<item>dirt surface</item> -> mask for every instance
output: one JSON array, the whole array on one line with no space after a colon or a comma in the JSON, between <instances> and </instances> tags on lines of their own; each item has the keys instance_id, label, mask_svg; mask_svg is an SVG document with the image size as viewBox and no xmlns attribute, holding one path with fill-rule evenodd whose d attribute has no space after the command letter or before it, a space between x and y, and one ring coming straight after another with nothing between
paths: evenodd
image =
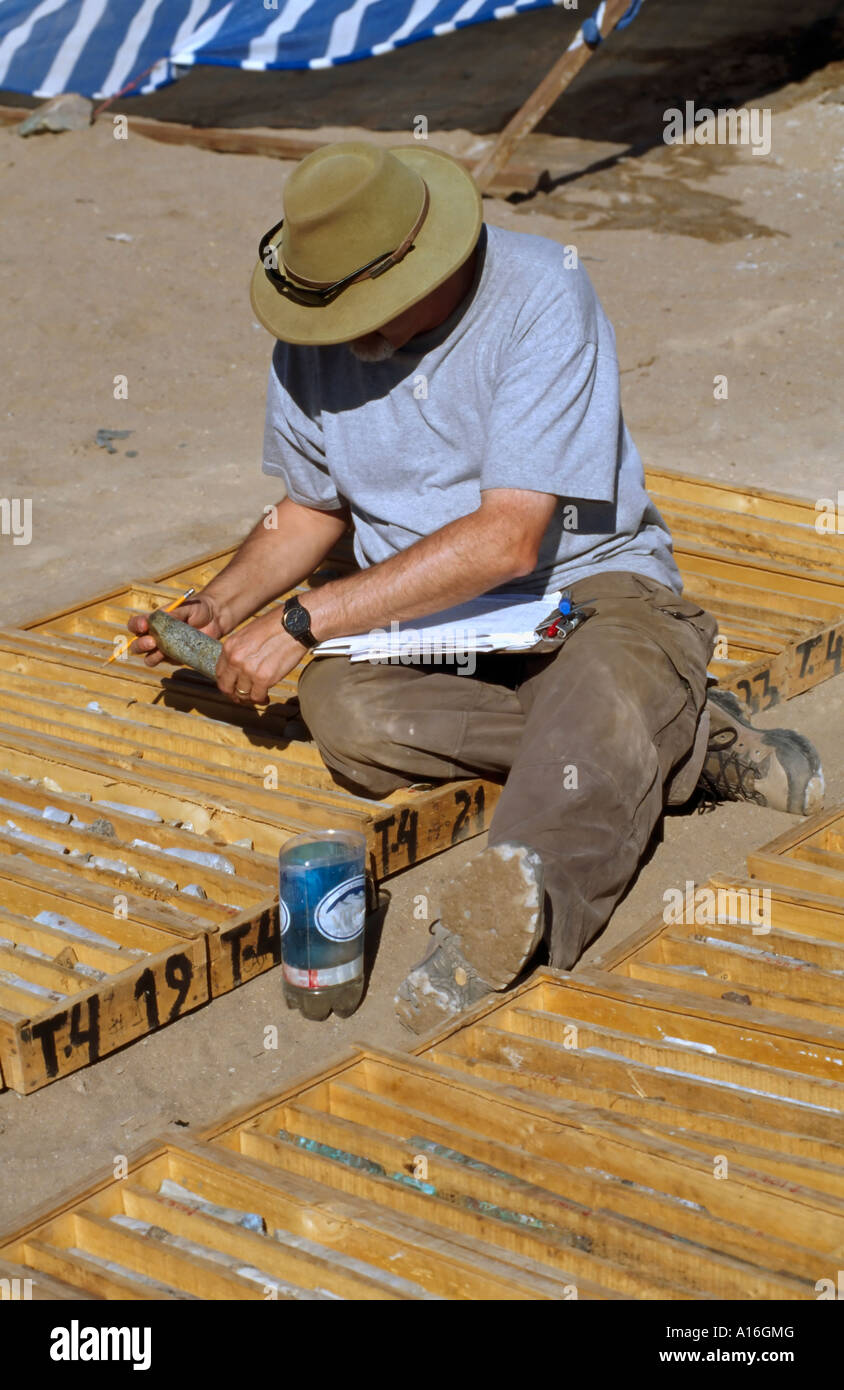
<instances>
[{"instance_id":1,"label":"dirt surface","mask_svg":"<svg viewBox=\"0 0 844 1390\"><path fill-rule=\"evenodd\" d=\"M106 119L87 132L20 140L9 128L0 132L7 235L0 260L3 296L14 326L3 344L3 495L33 499L33 533L27 546L0 534L0 622L8 626L238 538L277 492L259 471L263 402L271 341L252 318L246 289L259 235L278 218L286 164L115 138ZM487 202L490 222L575 243L617 329L626 417L646 463L820 498L844 488L840 448L842 184L844 121L841 68L830 67L804 84L774 94L771 154L757 158L747 147L668 147L654 138L642 154L624 156L629 135L598 126L600 140L535 138L532 151L549 167L548 190L523 203ZM427 923L413 915L414 896L425 893L433 919L443 878L481 846L474 840L396 879L364 1005L352 1020L312 1024L284 1010L277 970L90 1069L26 1098L0 1095L0 1229L158 1134L195 1132L222 1112L316 1068L359 1039L392 1049L409 1045L391 1010L395 987L426 948ZM664 890L719 869L741 873L747 851L787 828L789 817L751 807L730 804L702 817L686 812L667 817L663 838L589 959L662 908ZM837 679L761 719L764 724L792 723L816 741L826 764L830 804L844 798L844 681ZM94 442L102 429L131 431L111 455ZM280 1049L264 1050L264 1028L279 1025ZM714 376L728 377L728 400L713 399ZM128 400L113 397L117 376L128 378Z\"/></svg>"}]
</instances>

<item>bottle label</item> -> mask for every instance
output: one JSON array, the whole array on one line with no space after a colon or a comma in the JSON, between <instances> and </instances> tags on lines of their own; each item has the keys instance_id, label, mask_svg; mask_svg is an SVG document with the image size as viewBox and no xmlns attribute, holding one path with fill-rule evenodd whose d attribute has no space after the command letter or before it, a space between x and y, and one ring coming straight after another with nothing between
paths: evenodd
<instances>
[{"instance_id":1,"label":"bottle label","mask_svg":"<svg viewBox=\"0 0 844 1390\"><path fill-rule=\"evenodd\" d=\"M283 976L290 984L303 988L324 988L346 983L359 977L363 972L363 955L354 960L337 966L318 969L300 969L285 962L282 964Z\"/></svg>"},{"instance_id":2,"label":"bottle label","mask_svg":"<svg viewBox=\"0 0 844 1390\"><path fill-rule=\"evenodd\" d=\"M349 941L363 931L365 916L365 879L363 874L349 878L337 885L324 896L316 907L314 919L318 932L333 941Z\"/></svg>"}]
</instances>

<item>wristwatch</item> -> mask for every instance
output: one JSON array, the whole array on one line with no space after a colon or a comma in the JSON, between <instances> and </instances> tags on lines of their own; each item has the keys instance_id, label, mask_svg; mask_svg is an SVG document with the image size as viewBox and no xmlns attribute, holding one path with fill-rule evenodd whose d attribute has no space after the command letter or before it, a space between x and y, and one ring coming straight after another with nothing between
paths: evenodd
<instances>
[{"instance_id":1,"label":"wristwatch","mask_svg":"<svg viewBox=\"0 0 844 1390\"><path fill-rule=\"evenodd\" d=\"M310 625L310 616L307 610L299 601L297 597L293 596L285 601L281 622L286 631L295 639L309 649L318 645L318 639L314 637Z\"/></svg>"}]
</instances>

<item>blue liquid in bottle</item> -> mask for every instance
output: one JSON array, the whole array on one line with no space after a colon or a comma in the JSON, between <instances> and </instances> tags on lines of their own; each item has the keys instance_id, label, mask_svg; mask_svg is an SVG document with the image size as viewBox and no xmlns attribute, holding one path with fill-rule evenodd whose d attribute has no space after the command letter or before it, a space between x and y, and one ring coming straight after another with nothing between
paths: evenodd
<instances>
[{"instance_id":1,"label":"blue liquid in bottle","mask_svg":"<svg viewBox=\"0 0 844 1390\"><path fill-rule=\"evenodd\" d=\"M308 1019L325 1020L332 1011L344 1018L355 1012L363 995L364 929L366 906L365 864L366 838L356 831L338 830L298 836L286 842L279 855L281 953L285 998L289 1008L299 1008Z\"/></svg>"}]
</instances>

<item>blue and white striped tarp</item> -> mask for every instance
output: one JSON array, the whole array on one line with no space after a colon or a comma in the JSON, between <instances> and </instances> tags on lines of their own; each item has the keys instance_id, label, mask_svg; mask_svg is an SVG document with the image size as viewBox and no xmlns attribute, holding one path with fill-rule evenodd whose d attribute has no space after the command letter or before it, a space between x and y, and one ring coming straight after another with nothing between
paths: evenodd
<instances>
[{"instance_id":1,"label":"blue and white striped tarp","mask_svg":"<svg viewBox=\"0 0 844 1390\"><path fill-rule=\"evenodd\" d=\"M250 70L323 67L383 53L416 40L444 34L474 23L503 18L559 4L574 9L573 0L515 0L510 5L487 0L333 0L0 0L0 88L47 97L71 90L93 98L110 97L145 74L135 91L151 91L175 79L180 68L196 64L230 66Z\"/></svg>"}]
</instances>

